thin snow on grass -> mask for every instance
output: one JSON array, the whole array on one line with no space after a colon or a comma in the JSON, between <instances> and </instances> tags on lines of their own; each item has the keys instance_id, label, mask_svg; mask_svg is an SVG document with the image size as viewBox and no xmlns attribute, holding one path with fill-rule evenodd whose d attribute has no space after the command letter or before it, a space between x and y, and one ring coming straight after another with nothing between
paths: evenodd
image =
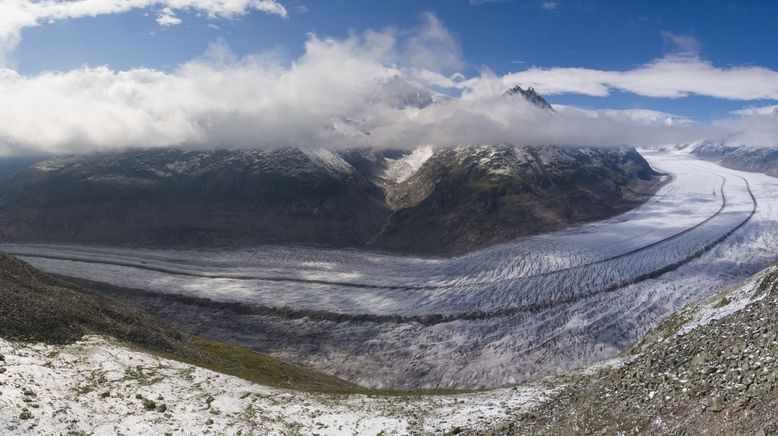
<instances>
[{"instance_id":1,"label":"thin snow on grass","mask_svg":"<svg viewBox=\"0 0 778 436\"><path fill-rule=\"evenodd\" d=\"M290 391L253 384L244 380L132 350L105 338L91 336L69 346L17 343L0 340L2 394L0 398L0 434L73 434L82 432L98 435L131 434L262 434L271 435L292 434L349 435L376 434L441 433L457 427L478 430L498 420L515 414L544 398L543 388L531 386L470 394L431 396L380 396L319 394Z\"/></svg>"}]
</instances>

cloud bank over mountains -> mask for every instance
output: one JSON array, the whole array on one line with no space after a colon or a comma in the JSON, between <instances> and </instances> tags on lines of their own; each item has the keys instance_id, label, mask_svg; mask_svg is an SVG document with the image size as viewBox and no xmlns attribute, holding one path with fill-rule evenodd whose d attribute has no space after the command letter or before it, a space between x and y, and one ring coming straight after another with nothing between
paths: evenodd
<instances>
[{"instance_id":1,"label":"cloud bank over mountains","mask_svg":"<svg viewBox=\"0 0 778 436\"><path fill-rule=\"evenodd\" d=\"M587 69L537 68L500 76L485 69L477 76L467 78L458 73L466 63L456 39L433 13L427 13L415 30L370 30L341 39L309 35L301 57L288 60L273 51L237 58L224 40L215 41L204 55L167 72L145 68L117 71L101 66L23 76L13 69L0 67L0 154L82 152L112 148L165 146L258 148L298 147L412 147L428 144L444 146L471 143L492 143L578 145L658 145L727 137L733 140L747 130L749 139L775 140L776 117L738 114L736 119L705 123L650 110L595 110L558 106L553 113L537 108L520 97L503 95L513 85L532 86L545 95L569 92L604 96L613 88L643 95L678 98L693 93L740 100L778 97L778 73L761 67L719 69L692 53L673 54L630 71L599 71ZM228 18L257 10L286 17L284 6L270 0L54 1L35 2L37 9L12 2L0 4L0 42L16 44L22 28L53 19L123 12L129 8L157 8L167 26L175 24L175 11L189 9L217 18ZM392 105L376 99L388 82L399 80L403 94L430 94L435 104L397 106L398 96L391 96Z\"/></svg>"}]
</instances>

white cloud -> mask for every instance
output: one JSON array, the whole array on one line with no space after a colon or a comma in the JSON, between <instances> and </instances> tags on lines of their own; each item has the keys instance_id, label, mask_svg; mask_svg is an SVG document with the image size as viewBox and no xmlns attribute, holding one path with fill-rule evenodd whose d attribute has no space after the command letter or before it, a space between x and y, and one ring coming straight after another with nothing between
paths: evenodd
<instances>
[{"instance_id":1,"label":"white cloud","mask_svg":"<svg viewBox=\"0 0 778 436\"><path fill-rule=\"evenodd\" d=\"M589 111L562 107L554 114L538 109L519 97L507 97L499 93L468 93L422 109L399 110L368 99L385 81L398 74L424 83L431 77L455 85L461 81L457 75L449 77L418 68L413 60L404 60L400 54L408 44L397 32L368 32L341 40L309 36L304 55L288 64L269 54L237 58L222 40L213 44L203 58L192 61L169 73L148 69L116 71L100 67L24 76L8 69L0 70L0 94L5 104L0 105L0 153L41 152L77 152L108 148L168 146L211 147L215 146L273 148L285 146L336 147L372 146L381 147L411 147L424 144L452 145L467 143L578 144L666 143L675 140L692 141L700 136L700 126L668 123L666 114L616 111Z\"/></svg>"},{"instance_id":2,"label":"white cloud","mask_svg":"<svg viewBox=\"0 0 778 436\"><path fill-rule=\"evenodd\" d=\"M713 123L715 127L726 132L725 136L711 138L715 140L720 140L723 145L730 146L771 147L778 147L778 118L773 114L759 114L755 115L743 116L738 118L718 120Z\"/></svg>"},{"instance_id":3,"label":"white cloud","mask_svg":"<svg viewBox=\"0 0 778 436\"><path fill-rule=\"evenodd\" d=\"M166 7L161 10L157 16L156 21L159 25L164 26L171 26L181 24L182 20L176 16L174 11L168 7Z\"/></svg>"},{"instance_id":4,"label":"white cloud","mask_svg":"<svg viewBox=\"0 0 778 436\"><path fill-rule=\"evenodd\" d=\"M203 56L168 72L144 68L116 71L103 67L85 67L69 71L25 75L0 67L0 155L37 152L65 153L110 148L164 146L266 148L289 146L314 147L412 147L425 144L447 145L489 143L580 145L652 145L689 142L751 130L761 133L741 138L766 139L776 128L753 120L731 120L706 124L668 114L645 110L591 110L558 106L555 114L539 109L518 96L508 97L502 93L513 84L533 85L540 91L606 93L612 88L634 89L651 94L694 92L704 86L692 80L702 71L712 76L742 74L743 78L716 92L758 94L750 82L763 83L764 75L775 74L764 69L721 70L694 58L667 58L630 72L614 73L578 69L576 75L564 69L546 70L534 69L501 77L487 70L469 80L454 70L463 63L456 41L434 15L425 15L420 27L411 31L396 30L368 31L340 40L309 35L303 55L291 61L269 52L238 58L223 39L215 41ZM400 110L371 100L383 83L397 75L428 86L447 88L453 96L420 110L415 108Z\"/></svg>"},{"instance_id":5,"label":"white cloud","mask_svg":"<svg viewBox=\"0 0 778 436\"><path fill-rule=\"evenodd\" d=\"M63 152L109 147L158 146L182 144L267 147L288 145L333 144L339 136L328 130L334 118L363 115L364 96L373 91L377 82L398 73L395 69L380 62L392 47L379 38L369 37L342 40L322 39L311 36L306 44L306 54L287 67L272 56L252 56L237 60L221 41L211 47L204 58L184 64L172 73L140 68L126 71L114 71L104 67L89 68L24 76L8 69L0 69L0 95L4 96L0 110L0 142L6 154L14 150L29 150Z\"/></svg>"},{"instance_id":6,"label":"white cloud","mask_svg":"<svg viewBox=\"0 0 778 436\"><path fill-rule=\"evenodd\" d=\"M464 64L458 42L448 30L433 13L428 12L422 15L423 24L411 34L405 42L405 56L408 62L417 68L441 72L454 72L461 68Z\"/></svg>"},{"instance_id":7,"label":"white cloud","mask_svg":"<svg viewBox=\"0 0 778 436\"><path fill-rule=\"evenodd\" d=\"M756 66L721 68L695 56L679 56L671 55L627 71L613 71L582 68L542 68L534 67L522 72L508 74L502 77L503 85L516 84L535 87L540 93L550 94L573 93L604 97L609 95L611 90L618 90L651 97L680 98L693 94L733 100L778 99L778 71ZM471 82L471 86L476 86L477 77Z\"/></svg>"},{"instance_id":8,"label":"white cloud","mask_svg":"<svg viewBox=\"0 0 778 436\"><path fill-rule=\"evenodd\" d=\"M543 1L541 4L541 8L547 10L554 10L558 9L559 5L560 4L556 1L552 1L548 0L547 1Z\"/></svg>"},{"instance_id":9,"label":"white cloud","mask_svg":"<svg viewBox=\"0 0 778 436\"><path fill-rule=\"evenodd\" d=\"M767 115L774 116L778 116L778 105L768 105L770 106L752 107L746 108L738 110L732 111L733 114L743 116L763 116Z\"/></svg>"},{"instance_id":10,"label":"white cloud","mask_svg":"<svg viewBox=\"0 0 778 436\"><path fill-rule=\"evenodd\" d=\"M175 12L188 10L200 12L213 19L233 18L254 11L259 11L283 17L287 17L287 9L275 0L40 0L36 1L22 0L0 0L0 66L7 65L9 53L18 45L23 29L54 21L111 14L123 13L135 9L158 8L157 22L163 25L171 25L180 23L180 19L175 16Z\"/></svg>"}]
</instances>

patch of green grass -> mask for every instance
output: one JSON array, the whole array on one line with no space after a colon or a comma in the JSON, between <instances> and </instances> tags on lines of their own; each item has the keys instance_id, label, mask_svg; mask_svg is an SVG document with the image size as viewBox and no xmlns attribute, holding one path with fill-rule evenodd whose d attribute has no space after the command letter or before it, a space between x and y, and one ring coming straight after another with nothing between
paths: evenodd
<instances>
[{"instance_id":1,"label":"patch of green grass","mask_svg":"<svg viewBox=\"0 0 778 436\"><path fill-rule=\"evenodd\" d=\"M290 389L317 392L356 392L364 389L335 377L330 376L259 353L240 346L196 337L192 337L190 344L201 358L189 358L190 363L219 372L239 377L260 384Z\"/></svg>"},{"instance_id":2,"label":"patch of green grass","mask_svg":"<svg viewBox=\"0 0 778 436\"><path fill-rule=\"evenodd\" d=\"M187 348L171 353L140 348L140 351L149 352L162 357L201 367L225 374L238 377L259 384L293 390L334 394L360 394L376 397L394 396L399 397L415 397L429 395L453 395L474 392L473 390L439 389L405 390L391 390L369 389L323 373L260 353L241 346L197 337L192 337Z\"/></svg>"}]
</instances>

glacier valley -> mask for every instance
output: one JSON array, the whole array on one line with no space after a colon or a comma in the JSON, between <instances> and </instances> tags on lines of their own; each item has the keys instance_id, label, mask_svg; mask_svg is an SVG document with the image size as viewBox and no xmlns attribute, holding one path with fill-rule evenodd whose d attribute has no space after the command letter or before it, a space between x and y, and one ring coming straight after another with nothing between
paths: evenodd
<instances>
[{"instance_id":1,"label":"glacier valley","mask_svg":"<svg viewBox=\"0 0 778 436\"><path fill-rule=\"evenodd\" d=\"M663 318L685 306L748 277L771 263L778 244L778 180L761 174L731 170L693 157L685 151L644 152L645 158L669 180L655 196L639 208L610 219L525 238L450 258L407 256L381 252L297 246L266 246L237 250L158 250L69 245L3 244L0 248L47 272L89 282L91 288L137 306L193 334L236 343L321 370L367 387L407 389L424 388L478 388L503 386L534 380L617 355Z\"/></svg>"}]
</instances>

